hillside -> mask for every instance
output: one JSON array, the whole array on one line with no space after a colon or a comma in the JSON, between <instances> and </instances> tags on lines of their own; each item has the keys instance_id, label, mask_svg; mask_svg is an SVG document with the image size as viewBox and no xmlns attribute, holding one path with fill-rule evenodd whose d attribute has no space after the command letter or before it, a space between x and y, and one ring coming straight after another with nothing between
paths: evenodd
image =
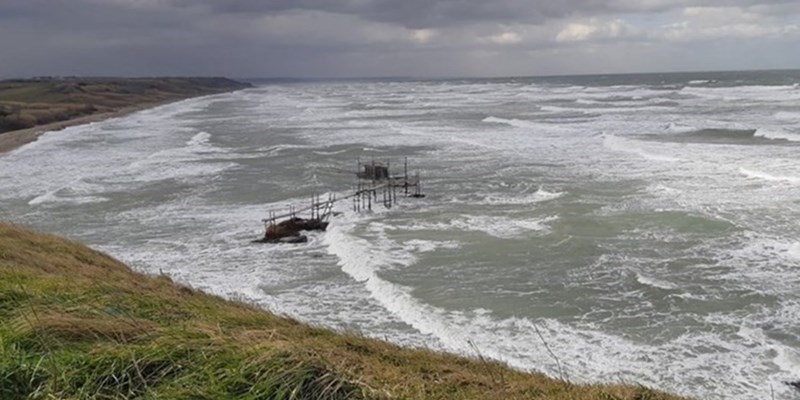
<instances>
[{"instance_id":1,"label":"hillside","mask_svg":"<svg viewBox=\"0 0 800 400\"><path fill-rule=\"evenodd\" d=\"M55 78L49 79L14 80L0 81L0 133L35 127L56 122L66 121L90 115L109 113L122 110L126 108L152 105L167 101L246 88L251 85L224 78Z\"/></svg>"},{"instance_id":2,"label":"hillside","mask_svg":"<svg viewBox=\"0 0 800 400\"><path fill-rule=\"evenodd\" d=\"M0 399L66 398L71 399L225 399L632 399L675 399L679 398L636 386L577 385L536 374L522 373L492 362L400 347L383 342L310 326L243 304L224 300L171 282L169 278L140 275L104 254L60 238L0 223Z\"/></svg>"}]
</instances>

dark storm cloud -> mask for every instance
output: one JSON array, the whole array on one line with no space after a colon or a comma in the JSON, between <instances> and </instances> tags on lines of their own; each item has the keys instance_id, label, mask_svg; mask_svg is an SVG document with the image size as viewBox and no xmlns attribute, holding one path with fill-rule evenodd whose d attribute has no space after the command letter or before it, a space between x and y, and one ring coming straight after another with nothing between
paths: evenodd
<instances>
[{"instance_id":1,"label":"dark storm cloud","mask_svg":"<svg viewBox=\"0 0 800 400\"><path fill-rule=\"evenodd\" d=\"M488 22L521 23L538 24L552 18L560 18L573 15L593 15L599 13L636 13L659 12L688 6L699 7L747 6L762 5L791 4L795 0L774 0L770 1L748 0L546 0L266 0L233 0L225 1L203 0L174 0L173 4L184 6L195 6L202 4L215 12L226 13L262 13L267 14L301 10L312 10L353 15L372 21L395 23L412 29L446 27L465 23Z\"/></svg>"},{"instance_id":2,"label":"dark storm cloud","mask_svg":"<svg viewBox=\"0 0 800 400\"><path fill-rule=\"evenodd\" d=\"M100 25L119 20L123 21L147 15L150 19L140 22L144 26L160 15L162 20L179 20L188 10L203 11L204 16L210 18L225 14L274 15L290 11L318 11L356 16L365 20L398 24L410 28L434 28L479 22L523 23L538 24L550 19L575 15L590 16L605 13L637 13L658 12L685 7L765 6L797 3L794 0L601 0L355 0L82 0L0 0L0 18L21 17L36 17L54 20L66 17L75 18L79 21Z\"/></svg>"},{"instance_id":3,"label":"dark storm cloud","mask_svg":"<svg viewBox=\"0 0 800 400\"><path fill-rule=\"evenodd\" d=\"M181 74L251 76L278 75L488 75L522 73L560 72L561 67L598 70L616 65L645 66L652 53L664 52L676 42L690 43L697 38L778 36L800 31L800 23L785 16L800 14L798 1L710 0L265 0L0 0L0 77L60 74L148 75ZM687 7L740 7L748 7L727 12L686 12ZM622 55L601 66L594 45L617 46L604 48L604 54ZM539 50L546 51L547 59L530 55ZM711 56L698 49L698 61ZM775 40L763 49L784 46ZM679 68L680 59L663 68ZM790 64L788 45L782 54ZM584 56L588 62L574 62ZM708 15L718 15L712 22Z\"/></svg>"},{"instance_id":4,"label":"dark storm cloud","mask_svg":"<svg viewBox=\"0 0 800 400\"><path fill-rule=\"evenodd\" d=\"M564 9L560 2L549 2L532 3L528 1L516 0L487 1L473 0L405 0L401 1L385 0L333 0L329 1L319 0L283 0L262 2L253 0L240 0L228 2L209 2L207 6L218 12L243 12L272 13L296 10L313 10L353 15L372 21L394 23L413 28L428 28L480 21L504 21L520 19L535 23L543 21L549 16L563 15ZM195 2L186 1L182 4L190 4Z\"/></svg>"}]
</instances>

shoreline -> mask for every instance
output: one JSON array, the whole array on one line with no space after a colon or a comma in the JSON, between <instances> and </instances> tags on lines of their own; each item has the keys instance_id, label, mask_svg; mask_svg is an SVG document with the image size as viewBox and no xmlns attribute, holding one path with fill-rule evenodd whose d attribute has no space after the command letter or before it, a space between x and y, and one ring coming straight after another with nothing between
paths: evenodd
<instances>
[{"instance_id":1,"label":"shoreline","mask_svg":"<svg viewBox=\"0 0 800 400\"><path fill-rule=\"evenodd\" d=\"M8 153L25 145L37 141L39 137L48 132L57 132L69 127L84 125L96 122L101 122L110 119L122 117L141 111L189 99L230 92L218 92L220 93L203 94L195 96L189 96L149 103L145 103L124 107L118 110L96 113L75 118L45 124L29 128L0 133L0 155Z\"/></svg>"},{"instance_id":2,"label":"shoreline","mask_svg":"<svg viewBox=\"0 0 800 400\"><path fill-rule=\"evenodd\" d=\"M68 78L13 80L0 80L0 155L37 140L43 133L62 130L66 128L124 116L139 111L179 101L251 88L252 84L219 77L112 78L72 77Z\"/></svg>"}]
</instances>

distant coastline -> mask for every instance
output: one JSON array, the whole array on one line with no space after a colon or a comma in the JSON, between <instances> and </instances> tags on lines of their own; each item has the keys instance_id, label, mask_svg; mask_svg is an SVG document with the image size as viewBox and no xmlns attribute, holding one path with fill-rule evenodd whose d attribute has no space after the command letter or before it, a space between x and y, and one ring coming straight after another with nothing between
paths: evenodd
<instances>
[{"instance_id":1,"label":"distant coastline","mask_svg":"<svg viewBox=\"0 0 800 400\"><path fill-rule=\"evenodd\" d=\"M0 81L0 154L34 141L45 132L56 131L69 127L121 116L144 109L184 99L244 89L253 85L225 78L206 78L202 77L180 78L100 78L82 77L54 78L46 77L30 79Z\"/></svg>"}]
</instances>

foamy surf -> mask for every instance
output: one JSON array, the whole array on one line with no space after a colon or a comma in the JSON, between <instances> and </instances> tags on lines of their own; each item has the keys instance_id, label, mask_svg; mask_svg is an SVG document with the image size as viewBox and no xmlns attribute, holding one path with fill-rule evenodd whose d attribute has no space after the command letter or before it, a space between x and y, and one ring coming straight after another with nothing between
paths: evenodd
<instances>
[{"instance_id":1,"label":"foamy surf","mask_svg":"<svg viewBox=\"0 0 800 400\"><path fill-rule=\"evenodd\" d=\"M639 343L590 329L580 329L549 319L534 320L514 317L503 319L495 318L489 310L449 311L426 304L413 296L410 289L393 283L381 277L379 272L392 263L392 259L365 239L352 235L353 223L345 222L333 226L324 239L329 252L337 257L342 271L364 285L374 299L390 313L420 332L436 339L444 349L467 355L478 355L497 360L523 370L542 370L552 376L583 382L597 376L595 371L602 370L605 378L619 377L684 393L677 382L687 379L712 379L720 374L730 377L732 384L713 393L703 392L703 398L719 399L739 396L759 386L750 386L744 383L752 380L751 372L733 369L714 354L705 353L703 349L723 343L741 363L747 360L761 364L776 362L783 364L783 368L791 369L792 359L785 356L777 358L766 355L746 342L732 343L714 335L684 335L675 340L657 347ZM659 287L673 287L661 281L639 277L644 281ZM786 354L784 348L767 339L765 342ZM652 370L648 365L655 360L661 368ZM560 362L554 359L551 351L560 356Z\"/></svg>"},{"instance_id":2,"label":"foamy surf","mask_svg":"<svg viewBox=\"0 0 800 400\"><path fill-rule=\"evenodd\" d=\"M796 183L800 183L800 177L777 175L772 174L760 171L743 168L739 168L739 171L741 174L750 178L754 178L767 181L776 182L784 182L796 184Z\"/></svg>"},{"instance_id":3,"label":"foamy surf","mask_svg":"<svg viewBox=\"0 0 800 400\"><path fill-rule=\"evenodd\" d=\"M435 337L445 349L467 355L479 354L508 363L515 367L523 369L539 368L543 365L551 367L550 373L554 373L553 361L541 347L533 353L519 354L514 348L520 344L514 340L510 341L502 340L498 342L484 335L488 326L519 332L527 332L526 337L532 340L532 322L515 318L504 321L497 321L480 311L473 312L471 317L462 313L450 313L422 302L411 295L409 289L392 283L380 277L378 271L389 268L393 260L379 249L373 248L367 240L352 235L353 223L349 221L339 225L338 221L328 231L324 240L329 252L339 258L339 265L343 271L357 281L363 283L373 297L388 311L423 334ZM551 335L556 335L558 331L564 331L564 326L549 330ZM555 323L547 320L542 326L547 327ZM521 330L520 324L527 325Z\"/></svg>"},{"instance_id":4,"label":"foamy surf","mask_svg":"<svg viewBox=\"0 0 800 400\"><path fill-rule=\"evenodd\" d=\"M519 239L531 234L545 234L549 232L551 223L558 220L558 216L550 216L539 218L514 218L503 216L477 215L463 215L459 217L439 222L418 222L408 225L398 225L398 229L413 231L445 231L462 232L466 231L481 232L499 239Z\"/></svg>"},{"instance_id":5,"label":"foamy surf","mask_svg":"<svg viewBox=\"0 0 800 400\"><path fill-rule=\"evenodd\" d=\"M488 123L492 123L508 125L513 127L522 128L529 128L535 126L529 122L518 119L512 119L500 118L491 116L483 119L482 122Z\"/></svg>"},{"instance_id":6,"label":"foamy surf","mask_svg":"<svg viewBox=\"0 0 800 400\"><path fill-rule=\"evenodd\" d=\"M754 136L758 137L762 137L768 139L778 140L782 140L794 142L800 142L800 134L792 133L781 130L771 129L764 129L763 128L756 130Z\"/></svg>"},{"instance_id":7,"label":"foamy surf","mask_svg":"<svg viewBox=\"0 0 800 400\"><path fill-rule=\"evenodd\" d=\"M464 340L459 332L436 317L436 310L431 307L421 303L409 293L409 289L392 283L380 277L377 272L381 269L389 267L393 261L385 256L378 250L371 249L369 242L364 239L358 238L349 233L353 227L352 223L341 224L337 222L332 225L325 236L324 241L330 254L335 255L339 260L339 265L343 271L357 281L363 283L374 299L388 311L413 327L423 334L434 336L452 351L465 352L469 347L468 341Z\"/></svg>"},{"instance_id":8,"label":"foamy surf","mask_svg":"<svg viewBox=\"0 0 800 400\"><path fill-rule=\"evenodd\" d=\"M479 202L482 204L493 205L519 205L540 203L557 199L563 196L566 192L550 192L540 187L539 189L532 193L522 196L500 195L492 194L487 196Z\"/></svg>"},{"instance_id":9,"label":"foamy surf","mask_svg":"<svg viewBox=\"0 0 800 400\"><path fill-rule=\"evenodd\" d=\"M672 133L688 133L693 132L698 130L697 128L689 125L685 125L673 122L671 122L663 129L667 132Z\"/></svg>"},{"instance_id":10,"label":"foamy surf","mask_svg":"<svg viewBox=\"0 0 800 400\"><path fill-rule=\"evenodd\" d=\"M800 121L800 112L781 111L776 113L773 116L777 119L789 121Z\"/></svg>"},{"instance_id":11,"label":"foamy surf","mask_svg":"<svg viewBox=\"0 0 800 400\"><path fill-rule=\"evenodd\" d=\"M673 290L679 288L676 284L669 282L665 280L645 275L639 272L635 272L636 280L640 283L644 285L664 290Z\"/></svg>"},{"instance_id":12,"label":"foamy surf","mask_svg":"<svg viewBox=\"0 0 800 400\"><path fill-rule=\"evenodd\" d=\"M191 147L194 146L201 146L208 145L211 137L210 133L204 132L199 132L186 142L186 145Z\"/></svg>"},{"instance_id":13,"label":"foamy surf","mask_svg":"<svg viewBox=\"0 0 800 400\"><path fill-rule=\"evenodd\" d=\"M610 150L637 155L647 160L663 162L677 162L682 161L678 158L655 153L645 150L642 146L637 144L633 140L625 139L614 135L606 134L603 137L603 145Z\"/></svg>"}]
</instances>

